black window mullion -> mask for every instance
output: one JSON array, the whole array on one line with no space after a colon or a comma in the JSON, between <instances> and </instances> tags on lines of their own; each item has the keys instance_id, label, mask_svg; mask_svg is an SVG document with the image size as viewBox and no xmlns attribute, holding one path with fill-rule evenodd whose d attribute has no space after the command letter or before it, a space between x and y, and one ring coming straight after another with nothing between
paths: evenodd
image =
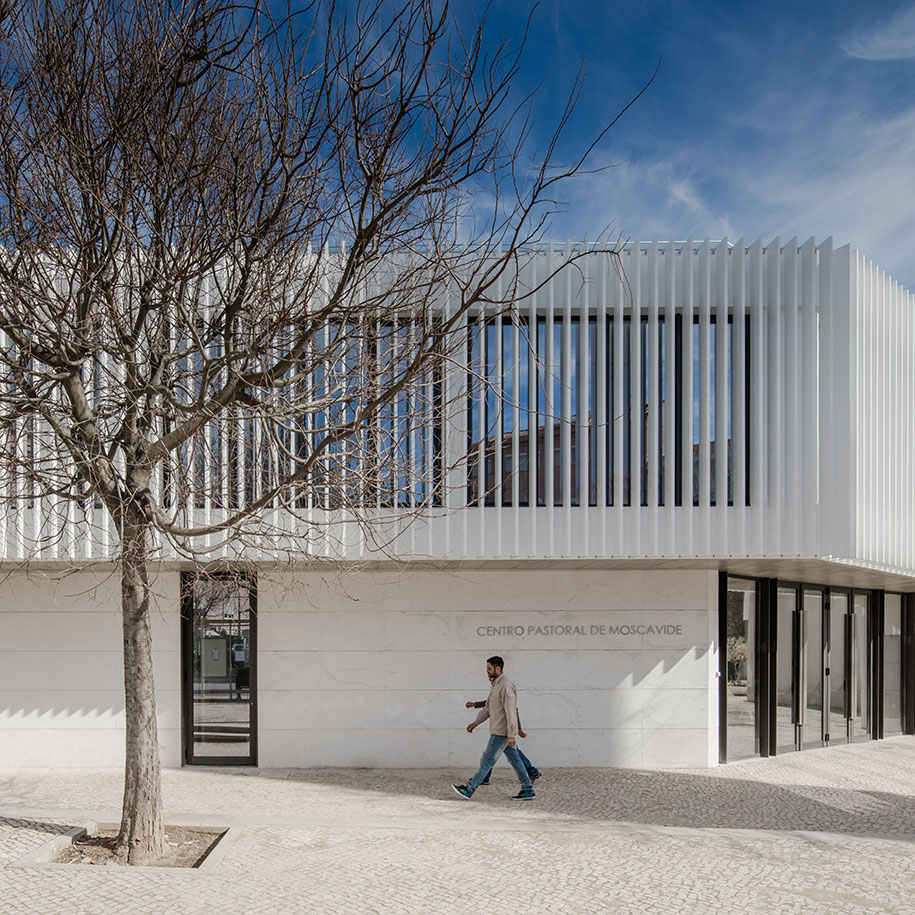
<instances>
[{"instance_id":1,"label":"black window mullion","mask_svg":"<svg viewBox=\"0 0 915 915\"><path fill-rule=\"evenodd\" d=\"M258 630L257 597L257 579L253 576L246 576L249 592L249 632L250 650L249 673L249 739L250 763L253 767L258 765L258 692L257 688L258 656L257 646Z\"/></svg>"},{"instance_id":2,"label":"black window mullion","mask_svg":"<svg viewBox=\"0 0 915 915\"><path fill-rule=\"evenodd\" d=\"M752 351L750 343L751 323L750 317L748 314L745 319L744 350L745 384L744 424L745 448L745 506L751 506L751 462L752 458L751 437L752 411L751 406L752 401L751 396L751 357Z\"/></svg>"},{"instance_id":3,"label":"black window mullion","mask_svg":"<svg viewBox=\"0 0 915 915\"><path fill-rule=\"evenodd\" d=\"M915 734L915 594L905 594L903 600L902 625L902 682L903 726L905 734Z\"/></svg>"},{"instance_id":4,"label":"black window mullion","mask_svg":"<svg viewBox=\"0 0 915 915\"><path fill-rule=\"evenodd\" d=\"M683 506L683 474L684 470L682 455L683 425L683 414L682 403L684 358L683 347L683 314L675 314L674 340L675 360L675 403L674 407L675 427L674 489L674 501L676 506Z\"/></svg>"},{"instance_id":5,"label":"black window mullion","mask_svg":"<svg viewBox=\"0 0 915 915\"><path fill-rule=\"evenodd\" d=\"M191 764L193 755L193 669L190 660L193 648L193 614L190 573L183 571L180 575L180 611L181 617L180 634L182 701L182 761L184 765Z\"/></svg>"},{"instance_id":6,"label":"black window mullion","mask_svg":"<svg viewBox=\"0 0 915 915\"><path fill-rule=\"evenodd\" d=\"M775 755L777 718L777 705L775 701L775 691L777 679L776 661L777 629L777 584L775 579L766 578L759 580L757 607L757 665L759 673L758 689L760 740L760 755L766 757Z\"/></svg>"},{"instance_id":7,"label":"black window mullion","mask_svg":"<svg viewBox=\"0 0 915 915\"><path fill-rule=\"evenodd\" d=\"M720 570L718 586L718 632L719 654L718 685L719 733L719 763L727 763L727 704L728 688L727 665L727 612L728 590L728 573Z\"/></svg>"},{"instance_id":8,"label":"black window mullion","mask_svg":"<svg viewBox=\"0 0 915 915\"><path fill-rule=\"evenodd\" d=\"M873 590L871 598L873 611L869 614L871 625L871 643L873 652L871 705L873 726L871 735L873 739L882 739L884 735L884 641L885 623L884 619L885 605L885 590Z\"/></svg>"}]
</instances>

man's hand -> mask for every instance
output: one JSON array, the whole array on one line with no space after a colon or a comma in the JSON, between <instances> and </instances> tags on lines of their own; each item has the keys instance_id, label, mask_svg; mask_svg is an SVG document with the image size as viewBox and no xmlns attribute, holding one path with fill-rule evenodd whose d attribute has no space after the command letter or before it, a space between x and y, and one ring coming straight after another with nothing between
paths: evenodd
<instances>
[{"instance_id":1,"label":"man's hand","mask_svg":"<svg viewBox=\"0 0 915 915\"><path fill-rule=\"evenodd\" d=\"M518 735L522 738L526 738L527 736L526 732L520 729L518 731Z\"/></svg>"},{"instance_id":2,"label":"man's hand","mask_svg":"<svg viewBox=\"0 0 915 915\"><path fill-rule=\"evenodd\" d=\"M465 707L468 709L473 708L475 703L471 701L469 701L465 703Z\"/></svg>"},{"instance_id":3,"label":"man's hand","mask_svg":"<svg viewBox=\"0 0 915 915\"><path fill-rule=\"evenodd\" d=\"M508 737L507 740L507 745L510 746L515 746L515 742L516 742L514 737Z\"/></svg>"},{"instance_id":4,"label":"man's hand","mask_svg":"<svg viewBox=\"0 0 915 915\"><path fill-rule=\"evenodd\" d=\"M475 724L471 723L466 728L466 729L468 733L472 733L474 730L476 726Z\"/></svg>"}]
</instances>

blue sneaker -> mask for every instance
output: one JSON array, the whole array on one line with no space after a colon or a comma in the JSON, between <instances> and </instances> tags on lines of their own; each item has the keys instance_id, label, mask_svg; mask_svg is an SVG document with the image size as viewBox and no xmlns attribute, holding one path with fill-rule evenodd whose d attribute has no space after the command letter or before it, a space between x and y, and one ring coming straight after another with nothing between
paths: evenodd
<instances>
[{"instance_id":1,"label":"blue sneaker","mask_svg":"<svg viewBox=\"0 0 915 915\"><path fill-rule=\"evenodd\" d=\"M543 773L538 770L530 771L527 773L532 781L539 779Z\"/></svg>"},{"instance_id":2,"label":"blue sneaker","mask_svg":"<svg viewBox=\"0 0 915 915\"><path fill-rule=\"evenodd\" d=\"M490 779L488 775L480 784L482 786L488 786L490 783Z\"/></svg>"},{"instance_id":3,"label":"blue sneaker","mask_svg":"<svg viewBox=\"0 0 915 915\"><path fill-rule=\"evenodd\" d=\"M516 795L510 798L516 800L527 800L535 798L535 793L533 789L523 789Z\"/></svg>"},{"instance_id":4,"label":"blue sneaker","mask_svg":"<svg viewBox=\"0 0 915 915\"><path fill-rule=\"evenodd\" d=\"M466 785L462 785L452 784L453 790L462 797L466 799L470 799L472 797L472 793Z\"/></svg>"}]
</instances>

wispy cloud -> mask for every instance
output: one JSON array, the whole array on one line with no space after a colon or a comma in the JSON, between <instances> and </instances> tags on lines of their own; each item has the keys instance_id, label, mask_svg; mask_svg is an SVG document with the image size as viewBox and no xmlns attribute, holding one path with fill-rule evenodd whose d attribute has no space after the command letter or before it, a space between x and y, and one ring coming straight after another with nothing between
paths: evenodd
<instances>
[{"instance_id":1,"label":"wispy cloud","mask_svg":"<svg viewBox=\"0 0 915 915\"><path fill-rule=\"evenodd\" d=\"M915 214L908 191L915 173L915 107L891 119L880 120L862 109L837 113L832 121L818 120L817 129L787 138L777 151L753 154L745 149L727 150L710 145L682 150L662 158L635 158L605 171L581 179L570 189L565 210L554 219L553 237L596 238L611 225L605 237L680 239L692 237L765 239L815 236L820 242L831 235L836 245L852 244L910 288L915 288Z\"/></svg>"},{"instance_id":2,"label":"wispy cloud","mask_svg":"<svg viewBox=\"0 0 915 915\"><path fill-rule=\"evenodd\" d=\"M915 4L889 0L876 11L847 0L837 4L782 4L782 16L774 17L762 8L712 2L705 19L671 30L656 27L662 5L636 12L600 35L601 45L591 41L585 18L574 36L593 51L599 90L586 97L577 124L583 137L593 136L594 119L626 94L626 79L658 51L665 53L660 79L615 128L591 164L616 166L580 178L560 192L567 206L553 218L548 234L556 239L639 238L643 240L697 238L753 239L832 237L837 245L852 244L910 288L915 288L915 213L908 190L915 181L915 98L909 93L915 50ZM566 61L551 44L543 59ZM869 61L897 62L878 67ZM594 22L603 21L594 6Z\"/></svg>"},{"instance_id":3,"label":"wispy cloud","mask_svg":"<svg viewBox=\"0 0 915 915\"><path fill-rule=\"evenodd\" d=\"M889 19L877 23L866 29L853 33L844 44L844 49L850 56L864 60L879 61L903 60L915 58L915 8L904 7Z\"/></svg>"},{"instance_id":4,"label":"wispy cloud","mask_svg":"<svg viewBox=\"0 0 915 915\"><path fill-rule=\"evenodd\" d=\"M620 162L612 167L580 178L567 188L566 207L553 221L552 234L559 237L582 238L614 237L620 234L627 239L683 239L692 232L702 236L720 237L732 235L732 225L726 216L717 210L700 186L701 175L686 153L663 159L635 159Z\"/></svg>"},{"instance_id":5,"label":"wispy cloud","mask_svg":"<svg viewBox=\"0 0 915 915\"><path fill-rule=\"evenodd\" d=\"M848 242L870 256L909 287L915 286L915 216L907 190L915 173L915 108L883 122L851 112L827 127L820 136L822 157L810 166L798 168L789 163L774 165L755 176L746 175L747 204L757 200L764 230L786 234L832 235L838 244Z\"/></svg>"}]
</instances>

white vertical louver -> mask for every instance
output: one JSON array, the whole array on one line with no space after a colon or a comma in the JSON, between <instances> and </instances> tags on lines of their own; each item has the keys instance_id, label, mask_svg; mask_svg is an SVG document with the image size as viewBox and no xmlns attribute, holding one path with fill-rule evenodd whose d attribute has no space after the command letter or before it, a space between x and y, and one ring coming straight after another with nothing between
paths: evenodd
<instances>
[{"instance_id":1,"label":"white vertical louver","mask_svg":"<svg viewBox=\"0 0 915 915\"><path fill-rule=\"evenodd\" d=\"M520 289L536 290L503 315L492 305L471 314L457 329L456 359L441 380L445 417L431 407L436 388L432 378L419 379L393 404L373 446L405 451L371 488L372 509L389 520L400 502L409 513L428 496L438 466L444 476L444 492L417 529L394 541L397 554L441 559L782 557L825 558L915 573L915 472L915 299L862 255L827 242L692 241L634 242L621 250L618 264L600 245L545 247L521 258ZM13 502L0 516L0 545L8 561L35 555L50 562L110 557L116 548L110 523L98 503L64 504L32 494L22 473L0 483ZM259 442L257 421L226 417L197 442L200 472L218 501L187 506L189 515L208 522L262 487L281 468ZM47 430L17 419L7 425L5 446L21 458L48 459L55 446ZM316 538L320 554L342 558L372 558L373 545L354 535ZM389 333L385 370L393 373L422 328L407 326ZM321 524L333 515L330 489L301 501L302 514ZM343 464L350 491L359 479L349 469L366 445L353 440L323 462ZM289 425L289 435L312 448L322 419L307 415ZM53 527L87 512L95 526L84 536L54 536ZM160 469L152 483L160 498L179 498L174 479ZM102 384L123 369L101 361L93 370ZM443 315L454 314L454 290L442 290ZM434 423L441 423L440 454L433 454ZM203 307L212 309L218 283L207 289ZM33 542L43 535L48 544L36 553ZM574 268L556 273L564 262L575 259ZM404 414L419 409L415 423Z\"/></svg>"},{"instance_id":2,"label":"white vertical louver","mask_svg":"<svg viewBox=\"0 0 915 915\"><path fill-rule=\"evenodd\" d=\"M915 329L912 322L915 298L863 255L851 251L850 261L855 327L854 365L856 382L851 420L857 461L851 496L856 518L852 559L902 569L915 568L912 527L915 522L915 475L912 450L913 428L915 424L915 387L912 376L912 364L915 357Z\"/></svg>"}]
</instances>

